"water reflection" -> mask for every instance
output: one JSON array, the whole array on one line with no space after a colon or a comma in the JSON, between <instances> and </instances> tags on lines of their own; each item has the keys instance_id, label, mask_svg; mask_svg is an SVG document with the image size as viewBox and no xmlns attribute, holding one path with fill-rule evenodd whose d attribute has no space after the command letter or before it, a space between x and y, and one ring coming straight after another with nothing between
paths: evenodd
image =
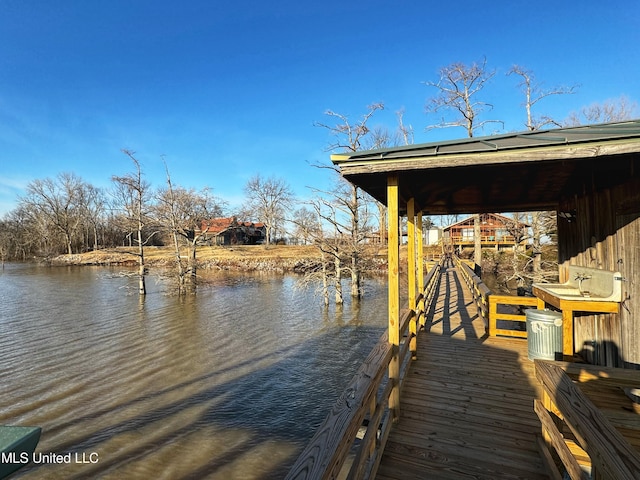
<instances>
[{"instance_id":1,"label":"water reflection","mask_svg":"<svg viewBox=\"0 0 640 480\"><path fill-rule=\"evenodd\" d=\"M44 269L31 266L8 265L0 276L0 389L3 393L0 423L43 426L43 433L38 452L98 454L99 462L85 464L31 465L20 471L20 478L280 478L317 427L386 326L386 297L383 284L369 283L373 294L360 303L325 309L313 293L296 290L294 276L212 274L196 296L179 297L168 293L163 280L158 277L148 282L149 293L142 303L135 293L135 279L119 275L119 271L93 267Z\"/></svg>"}]
</instances>

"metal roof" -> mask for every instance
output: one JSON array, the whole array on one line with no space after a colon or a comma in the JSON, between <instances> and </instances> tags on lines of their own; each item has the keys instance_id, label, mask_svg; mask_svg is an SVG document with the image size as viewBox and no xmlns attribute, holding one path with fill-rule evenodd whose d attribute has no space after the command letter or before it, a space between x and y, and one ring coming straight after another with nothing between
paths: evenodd
<instances>
[{"instance_id":1,"label":"metal roof","mask_svg":"<svg viewBox=\"0 0 640 480\"><path fill-rule=\"evenodd\" d=\"M576 144L588 142L609 141L617 139L640 138L640 119L631 121L542 130L518 132L498 135L450 140L351 153L342 153L331 155L332 160L339 165L344 160L410 158L414 157L433 156L452 154L492 152L546 146L559 146Z\"/></svg>"},{"instance_id":2,"label":"metal roof","mask_svg":"<svg viewBox=\"0 0 640 480\"><path fill-rule=\"evenodd\" d=\"M498 212L503 211L554 210L561 198L574 194L588 182L598 188L623 180L633 173L640 154L640 119L622 122L522 132L429 143L351 153L333 154L331 158L345 178L369 193L375 198L386 204L386 184L388 175L399 175L401 209L412 196L417 208L429 214Z\"/></svg>"}]
</instances>

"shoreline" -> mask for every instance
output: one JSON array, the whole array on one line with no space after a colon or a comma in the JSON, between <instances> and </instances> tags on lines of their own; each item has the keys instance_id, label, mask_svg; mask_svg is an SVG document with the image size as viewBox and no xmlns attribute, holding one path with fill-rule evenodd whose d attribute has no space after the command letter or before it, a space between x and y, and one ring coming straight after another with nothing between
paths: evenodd
<instances>
[{"instance_id":1,"label":"shoreline","mask_svg":"<svg viewBox=\"0 0 640 480\"><path fill-rule=\"evenodd\" d=\"M202 246L197 248L197 267L203 269L222 270L303 272L319 264L320 258L319 251L314 246L254 246L242 245L229 247L213 246ZM117 247L77 254L70 254L59 255L50 259L48 263L52 265L123 266L135 267L138 263L138 258L135 247ZM153 246L144 248L145 266L149 268L172 268L175 264L175 253L172 247L160 247Z\"/></svg>"},{"instance_id":2,"label":"shoreline","mask_svg":"<svg viewBox=\"0 0 640 480\"><path fill-rule=\"evenodd\" d=\"M305 273L321 267L321 253L318 248L312 245L297 246L293 245L238 245L236 246L200 246L197 250L197 267L201 269L235 271L257 271L289 273ZM136 247L116 247L71 255L65 254L56 256L46 260L49 265L60 266L121 266L134 267L139 264ZM161 246L144 247L145 264L146 268L173 268L175 264L175 254L173 247ZM368 245L365 271L381 273L387 271L387 245ZM406 245L400 248L400 257L406 259Z\"/></svg>"}]
</instances>

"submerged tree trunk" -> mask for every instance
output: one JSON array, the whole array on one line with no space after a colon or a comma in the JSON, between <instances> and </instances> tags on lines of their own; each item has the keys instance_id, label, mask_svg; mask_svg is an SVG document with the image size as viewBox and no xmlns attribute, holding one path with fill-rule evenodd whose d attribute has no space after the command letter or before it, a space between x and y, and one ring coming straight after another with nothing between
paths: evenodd
<instances>
[{"instance_id":1,"label":"submerged tree trunk","mask_svg":"<svg viewBox=\"0 0 640 480\"><path fill-rule=\"evenodd\" d=\"M145 272L144 252L142 236L142 225L140 225L138 231L138 246L139 268L139 295L146 295Z\"/></svg>"},{"instance_id":2,"label":"submerged tree trunk","mask_svg":"<svg viewBox=\"0 0 640 480\"><path fill-rule=\"evenodd\" d=\"M361 298L361 276L359 262L358 253L354 252L351 259L351 296L354 298Z\"/></svg>"},{"instance_id":3,"label":"submerged tree trunk","mask_svg":"<svg viewBox=\"0 0 640 480\"><path fill-rule=\"evenodd\" d=\"M387 242L387 234L386 230L387 226L387 208L384 204L380 202L376 202L378 208L379 216L379 240L381 245L385 245Z\"/></svg>"},{"instance_id":4,"label":"submerged tree trunk","mask_svg":"<svg viewBox=\"0 0 640 480\"><path fill-rule=\"evenodd\" d=\"M192 290L195 289L197 282L197 255L196 251L197 249L196 238L190 245L190 250L188 260L188 267L189 275L188 282Z\"/></svg>"},{"instance_id":5,"label":"submerged tree trunk","mask_svg":"<svg viewBox=\"0 0 640 480\"><path fill-rule=\"evenodd\" d=\"M322 292L324 305L329 305L329 296L328 277L327 262L326 255L323 251L322 256Z\"/></svg>"},{"instance_id":6,"label":"submerged tree trunk","mask_svg":"<svg viewBox=\"0 0 640 480\"><path fill-rule=\"evenodd\" d=\"M183 294L185 289L185 272L180 253L179 242L177 234L174 229L173 233L174 247L174 252L176 261L176 265L178 273L178 286L179 294Z\"/></svg>"},{"instance_id":7,"label":"submerged tree trunk","mask_svg":"<svg viewBox=\"0 0 640 480\"><path fill-rule=\"evenodd\" d=\"M359 208L358 187L352 185L351 212L351 221L352 225L351 232L352 249L351 256L351 296L354 298L360 298L361 292L361 277L359 252L360 244L360 227Z\"/></svg>"},{"instance_id":8,"label":"submerged tree trunk","mask_svg":"<svg viewBox=\"0 0 640 480\"><path fill-rule=\"evenodd\" d=\"M343 304L343 295L341 281L341 272L342 270L340 257L336 255L334 258L335 272L335 303L339 305Z\"/></svg>"}]
</instances>

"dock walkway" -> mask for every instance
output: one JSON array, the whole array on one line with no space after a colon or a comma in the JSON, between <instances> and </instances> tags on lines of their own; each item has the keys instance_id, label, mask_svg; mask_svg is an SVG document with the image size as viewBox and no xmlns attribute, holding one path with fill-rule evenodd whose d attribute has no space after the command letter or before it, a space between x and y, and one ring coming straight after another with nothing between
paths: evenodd
<instances>
[{"instance_id":1,"label":"dock walkway","mask_svg":"<svg viewBox=\"0 0 640 480\"><path fill-rule=\"evenodd\" d=\"M533 364L527 357L527 342L519 339L493 338L486 336L483 320L477 316L470 292L453 266L443 267L437 302L432 307L425 330L419 332L417 359L412 365L402 392L400 421L392 429L377 474L377 480L446 479L519 479L534 480L547 478L536 444L536 435L540 435L540 422L532 409L537 387Z\"/></svg>"}]
</instances>

